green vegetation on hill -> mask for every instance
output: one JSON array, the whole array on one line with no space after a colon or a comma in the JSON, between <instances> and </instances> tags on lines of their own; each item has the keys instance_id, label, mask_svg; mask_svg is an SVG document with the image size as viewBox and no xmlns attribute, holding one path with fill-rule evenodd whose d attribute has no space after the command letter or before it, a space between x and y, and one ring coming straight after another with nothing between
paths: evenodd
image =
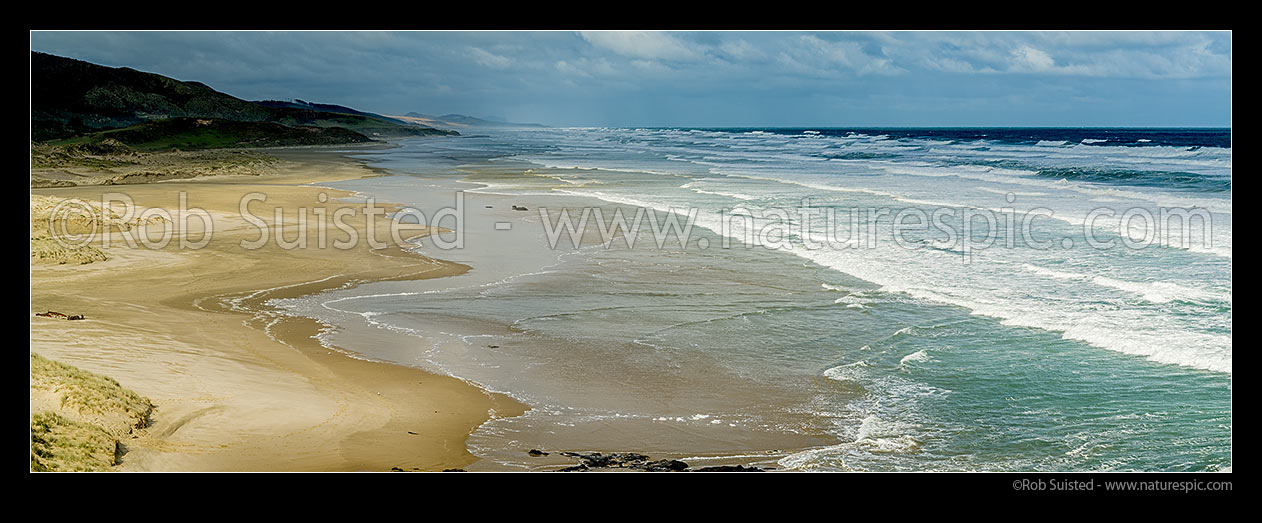
<instances>
[{"instance_id":1,"label":"green vegetation on hill","mask_svg":"<svg viewBox=\"0 0 1262 523\"><path fill-rule=\"evenodd\" d=\"M37 52L31 52L31 92L33 140L42 141L126 126L156 119L188 116L222 118L246 121L265 121L272 117L269 109L216 91L199 82L183 82L159 75L137 71L129 68L114 68Z\"/></svg>"},{"instance_id":2,"label":"green vegetation on hill","mask_svg":"<svg viewBox=\"0 0 1262 523\"><path fill-rule=\"evenodd\" d=\"M393 119L376 118L354 114L325 112L308 109L287 108L271 108L274 112L272 122L290 126L307 126L329 128L337 127L352 130L371 137L396 137L456 135L460 133L411 124L395 123Z\"/></svg>"},{"instance_id":3,"label":"green vegetation on hill","mask_svg":"<svg viewBox=\"0 0 1262 523\"><path fill-rule=\"evenodd\" d=\"M413 125L413 124L394 118L374 113L367 112L343 106L331 104L325 104L310 102L298 99L292 101L270 100L256 101L255 103L268 107L277 108L282 108L299 109L333 113L357 115L375 119L383 120L394 124L403 125Z\"/></svg>"},{"instance_id":4,"label":"green vegetation on hill","mask_svg":"<svg viewBox=\"0 0 1262 523\"><path fill-rule=\"evenodd\" d=\"M372 142L374 140L354 131L340 127L289 126L268 122L244 122L220 119L203 118L175 118L141 123L120 129L107 130L51 143L68 145L81 144L89 145L118 142L138 151L158 151L174 149L193 150L234 147L264 147L343 144Z\"/></svg>"},{"instance_id":5,"label":"green vegetation on hill","mask_svg":"<svg viewBox=\"0 0 1262 523\"><path fill-rule=\"evenodd\" d=\"M261 146L269 141L287 142L301 135L277 127L309 127L347 130L352 132L307 133L318 143L359 143L370 137L437 136L457 133L408 123L339 106L304 103L265 104L247 101L219 92L199 82L188 82L126 68L113 68L43 53L31 52L31 96L32 140L42 142L92 135L104 131L175 120L169 127L140 127L149 138L139 143L158 143L151 131L164 129L183 130L185 119L209 119L266 125L237 128L226 135L216 136L204 128L182 139L199 147ZM252 144L236 144L229 139L234 132L253 139ZM111 137L132 146L138 145L117 136ZM271 140L262 137L273 132L279 134ZM341 142L327 142L336 137L346 138Z\"/></svg>"}]
</instances>

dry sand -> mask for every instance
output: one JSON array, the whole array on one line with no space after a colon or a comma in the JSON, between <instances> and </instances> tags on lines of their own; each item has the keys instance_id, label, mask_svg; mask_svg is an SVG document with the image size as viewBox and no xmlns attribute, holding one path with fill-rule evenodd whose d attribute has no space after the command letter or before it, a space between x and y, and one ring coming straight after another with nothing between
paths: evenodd
<instances>
[{"instance_id":1,"label":"dry sand","mask_svg":"<svg viewBox=\"0 0 1262 523\"><path fill-rule=\"evenodd\" d=\"M98 201L107 192L125 192L142 208L166 208L178 223L179 192L186 191L188 205L207 210L214 218L214 235L206 248L181 250L176 240L163 249L131 248L117 239L111 247L97 246L109 259L80 265L31 263L31 312L55 311L86 316L80 321L31 317L31 350L45 357L110 377L154 402L153 424L128 442L119 470L207 471L242 470L372 471L459 468L476 461L463 444L470 433L492 416L520 415L526 406L503 395L488 393L464 381L396 365L358 359L324 347L311 337L325 327L313 321L283 316L266 306L267 299L297 296L366 281L438 277L462 273L469 267L414 255L395 246L374 250L362 242L352 249L321 248L280 249L273 240L257 251L242 249L240 241L258 238L257 230L242 219L237 208L242 195L256 191L267 194L267 201L252 203L250 211L270 223L274 239L273 208L285 208L287 238L296 235L296 210L363 208L358 204L335 201L347 193L306 184L374 175L372 171L331 151L285 151L270 175L226 176L115 187L89 186L31 190L33 194ZM368 226L361 212L345 220L363 238ZM373 225L380 238L388 238L388 220L378 219ZM199 221L191 220L190 238L200 239ZM307 224L312 242L317 238L314 219ZM346 237L334 228L328 241ZM328 203L318 202L320 192L329 195ZM138 229L163 228L163 222Z\"/></svg>"}]
</instances>

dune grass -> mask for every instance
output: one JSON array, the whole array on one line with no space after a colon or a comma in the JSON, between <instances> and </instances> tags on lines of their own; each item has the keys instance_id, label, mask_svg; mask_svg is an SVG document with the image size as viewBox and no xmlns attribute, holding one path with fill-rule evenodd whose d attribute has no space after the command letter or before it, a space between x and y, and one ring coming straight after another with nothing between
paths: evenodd
<instances>
[{"instance_id":1,"label":"dune grass","mask_svg":"<svg viewBox=\"0 0 1262 523\"><path fill-rule=\"evenodd\" d=\"M149 400L123 387L113 379L44 358L34 353L30 355L32 405L39 404L42 409L31 413L31 471L107 471L117 465L122 453L120 439L138 429L146 428L154 407Z\"/></svg>"}]
</instances>

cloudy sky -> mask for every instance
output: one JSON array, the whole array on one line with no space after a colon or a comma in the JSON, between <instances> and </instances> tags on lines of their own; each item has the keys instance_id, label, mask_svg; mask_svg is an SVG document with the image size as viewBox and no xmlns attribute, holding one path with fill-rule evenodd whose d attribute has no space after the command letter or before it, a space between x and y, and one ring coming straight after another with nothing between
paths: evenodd
<instances>
[{"instance_id":1,"label":"cloudy sky","mask_svg":"<svg viewBox=\"0 0 1262 523\"><path fill-rule=\"evenodd\" d=\"M31 49L112 66L124 66L206 84L244 99L298 99L346 105L379 113L458 113L553 125L641 126L1231 126L1231 34L1227 32L809 32L31 32Z\"/></svg>"}]
</instances>

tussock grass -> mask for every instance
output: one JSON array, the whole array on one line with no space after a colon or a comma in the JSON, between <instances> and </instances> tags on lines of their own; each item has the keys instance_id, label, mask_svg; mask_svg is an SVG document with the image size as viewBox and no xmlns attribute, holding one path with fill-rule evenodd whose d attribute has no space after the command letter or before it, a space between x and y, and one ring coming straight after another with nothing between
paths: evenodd
<instances>
[{"instance_id":1,"label":"tussock grass","mask_svg":"<svg viewBox=\"0 0 1262 523\"><path fill-rule=\"evenodd\" d=\"M34 404L37 395L45 409L31 414L31 470L36 471L86 471L109 470L118 463L121 446L118 441L134 431L147 426L154 407L149 400L125 388L111 378L47 359L31 352L31 392Z\"/></svg>"},{"instance_id":2,"label":"tussock grass","mask_svg":"<svg viewBox=\"0 0 1262 523\"><path fill-rule=\"evenodd\" d=\"M50 411L37 413L31 417L31 470L37 472L66 471L109 471L116 463L118 439L99 426L84 422L78 422Z\"/></svg>"}]
</instances>

